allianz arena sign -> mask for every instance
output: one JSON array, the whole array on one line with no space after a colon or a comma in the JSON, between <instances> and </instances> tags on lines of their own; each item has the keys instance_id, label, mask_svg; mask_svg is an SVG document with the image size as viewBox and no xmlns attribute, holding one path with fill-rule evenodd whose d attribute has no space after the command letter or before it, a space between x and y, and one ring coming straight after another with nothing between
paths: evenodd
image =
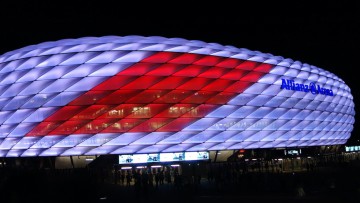
<instances>
[{"instance_id":1,"label":"allianz arena sign","mask_svg":"<svg viewBox=\"0 0 360 203\"><path fill-rule=\"evenodd\" d=\"M320 85L317 85L313 82L311 82L307 85L299 83L295 83L294 80L290 80L282 79L281 89L293 90L297 91L310 92L313 94L321 94L330 96L334 96L333 91L330 89L328 89L320 87Z\"/></svg>"}]
</instances>

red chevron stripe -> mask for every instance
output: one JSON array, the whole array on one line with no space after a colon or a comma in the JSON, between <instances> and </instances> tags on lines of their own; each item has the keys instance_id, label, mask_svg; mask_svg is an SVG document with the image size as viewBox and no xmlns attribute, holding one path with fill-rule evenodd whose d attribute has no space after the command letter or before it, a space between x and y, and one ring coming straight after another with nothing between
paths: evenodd
<instances>
[{"instance_id":1,"label":"red chevron stripe","mask_svg":"<svg viewBox=\"0 0 360 203\"><path fill-rule=\"evenodd\" d=\"M221 57L196 54L164 52L159 52L150 56L122 71L77 98L47 118L30 131L26 136L66 135L75 134L118 133L126 132L179 131L227 102L256 82L264 75L270 71L273 65L268 64Z\"/></svg>"}]
</instances>

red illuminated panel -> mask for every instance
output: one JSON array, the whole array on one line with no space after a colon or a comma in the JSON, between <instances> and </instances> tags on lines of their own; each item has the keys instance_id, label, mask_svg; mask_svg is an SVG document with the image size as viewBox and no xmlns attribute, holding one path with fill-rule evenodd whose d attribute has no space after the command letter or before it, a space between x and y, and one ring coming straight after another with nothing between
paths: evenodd
<instances>
[{"instance_id":1,"label":"red illuminated panel","mask_svg":"<svg viewBox=\"0 0 360 203\"><path fill-rule=\"evenodd\" d=\"M206 56L204 57L199 60L193 63L196 65L211 66L213 66L220 62L222 58L215 56Z\"/></svg>"},{"instance_id":2,"label":"red illuminated panel","mask_svg":"<svg viewBox=\"0 0 360 203\"><path fill-rule=\"evenodd\" d=\"M90 105L95 103L99 100L103 98L113 92L114 91L95 91L91 90L93 91L89 91L82 95L77 98L70 103L68 104L71 105Z\"/></svg>"},{"instance_id":3,"label":"red illuminated panel","mask_svg":"<svg viewBox=\"0 0 360 203\"><path fill-rule=\"evenodd\" d=\"M214 81L214 79L204 78L193 78L189 81L188 81L182 85L177 88L177 89L186 90L199 90L206 85L213 81Z\"/></svg>"},{"instance_id":4,"label":"red illuminated panel","mask_svg":"<svg viewBox=\"0 0 360 203\"><path fill-rule=\"evenodd\" d=\"M253 72L255 71L251 72L246 75L242 78L241 77L241 81L243 81L254 82L254 83L258 81L264 74L265 73L257 72Z\"/></svg>"},{"instance_id":5,"label":"red illuminated panel","mask_svg":"<svg viewBox=\"0 0 360 203\"><path fill-rule=\"evenodd\" d=\"M183 103L190 103L199 104L203 103L207 100L213 96L214 96L219 92L202 91L198 91L193 94L180 102Z\"/></svg>"},{"instance_id":6,"label":"red illuminated panel","mask_svg":"<svg viewBox=\"0 0 360 203\"><path fill-rule=\"evenodd\" d=\"M79 129L80 130L75 131L75 134L93 134L98 133L102 130L103 130L111 125L117 121L119 120L117 119L98 119L94 120L89 123L88 123Z\"/></svg>"},{"instance_id":7,"label":"red illuminated panel","mask_svg":"<svg viewBox=\"0 0 360 203\"><path fill-rule=\"evenodd\" d=\"M135 111L131 112L133 113L126 117L128 118L150 118L162 111L170 107L172 105L170 104L150 104L143 107L139 108Z\"/></svg>"},{"instance_id":8,"label":"red illuminated panel","mask_svg":"<svg viewBox=\"0 0 360 203\"><path fill-rule=\"evenodd\" d=\"M220 106L218 105L202 104L204 105L200 105L195 108L192 109L182 116L180 117L184 117L199 118L204 117L209 113L214 110L218 107Z\"/></svg>"},{"instance_id":9,"label":"red illuminated panel","mask_svg":"<svg viewBox=\"0 0 360 203\"><path fill-rule=\"evenodd\" d=\"M49 133L49 135L68 135L73 133L87 123L91 121L89 120L77 120L75 121L67 121L63 123L54 130Z\"/></svg>"},{"instance_id":10,"label":"red illuminated panel","mask_svg":"<svg viewBox=\"0 0 360 203\"><path fill-rule=\"evenodd\" d=\"M111 78L103 82L97 86L92 89L92 91L95 90L101 91L102 90L116 90L127 84L132 81L138 78L137 76L127 76L122 75L118 76L114 76Z\"/></svg>"},{"instance_id":11,"label":"red illuminated panel","mask_svg":"<svg viewBox=\"0 0 360 203\"><path fill-rule=\"evenodd\" d=\"M218 67L231 68L233 68L237 66L241 63L243 63L243 60L236 59L230 58L228 58L223 60L219 63L215 65Z\"/></svg>"},{"instance_id":12,"label":"red illuminated panel","mask_svg":"<svg viewBox=\"0 0 360 203\"><path fill-rule=\"evenodd\" d=\"M83 120L94 119L100 116L105 113L110 111L111 109L115 107L115 105L93 105L91 106L90 106L81 112L72 117L70 120Z\"/></svg>"},{"instance_id":13,"label":"red illuminated panel","mask_svg":"<svg viewBox=\"0 0 360 203\"><path fill-rule=\"evenodd\" d=\"M254 83L239 81L235 83L223 91L228 92L232 92L241 93L245 90L251 85Z\"/></svg>"},{"instance_id":14,"label":"red illuminated panel","mask_svg":"<svg viewBox=\"0 0 360 203\"><path fill-rule=\"evenodd\" d=\"M176 72L180 70L186 66L187 65L171 64L162 64L162 65L151 71L147 73L146 74L146 75L161 76L168 76L175 73Z\"/></svg>"},{"instance_id":15,"label":"red illuminated panel","mask_svg":"<svg viewBox=\"0 0 360 203\"><path fill-rule=\"evenodd\" d=\"M181 54L177 53L171 52L159 52L150 56L145 59L142 60L142 62L151 63L163 63L167 62Z\"/></svg>"},{"instance_id":16,"label":"red illuminated panel","mask_svg":"<svg viewBox=\"0 0 360 203\"><path fill-rule=\"evenodd\" d=\"M46 119L45 121L58 121L67 120L81 111L87 107L84 106L64 106L59 110Z\"/></svg>"},{"instance_id":17,"label":"red illuminated panel","mask_svg":"<svg viewBox=\"0 0 360 203\"><path fill-rule=\"evenodd\" d=\"M105 118L123 118L127 116L136 111L145 105L146 104L122 104L112 109L106 113L99 117L100 119Z\"/></svg>"},{"instance_id":18,"label":"red illuminated panel","mask_svg":"<svg viewBox=\"0 0 360 203\"><path fill-rule=\"evenodd\" d=\"M164 77L160 76L142 76L122 87L124 88L121 89L146 89L151 86L158 82L162 79L164 79Z\"/></svg>"},{"instance_id":19,"label":"red illuminated panel","mask_svg":"<svg viewBox=\"0 0 360 203\"><path fill-rule=\"evenodd\" d=\"M134 75L138 76L139 75L143 75L148 72L152 70L161 65L162 64L146 63L137 63L124 70L117 74L120 75Z\"/></svg>"},{"instance_id":20,"label":"red illuminated panel","mask_svg":"<svg viewBox=\"0 0 360 203\"><path fill-rule=\"evenodd\" d=\"M237 69L234 69L220 77L222 79L237 80L239 80L249 72L249 71Z\"/></svg>"},{"instance_id":21,"label":"red illuminated panel","mask_svg":"<svg viewBox=\"0 0 360 203\"><path fill-rule=\"evenodd\" d=\"M236 82L233 80L229 80L219 79L217 80L216 80L203 88L200 90L209 91L222 91L234 83Z\"/></svg>"},{"instance_id":22,"label":"red illuminated panel","mask_svg":"<svg viewBox=\"0 0 360 203\"><path fill-rule=\"evenodd\" d=\"M130 130L128 131L131 132L151 132L155 131L159 128L165 125L173 120L172 118L152 118L150 119L149 119L139 125L138 125Z\"/></svg>"},{"instance_id":23,"label":"red illuminated panel","mask_svg":"<svg viewBox=\"0 0 360 203\"><path fill-rule=\"evenodd\" d=\"M187 81L191 79L192 78L186 77L182 77L170 76L166 78L158 83L157 83L148 89L174 89L181 85Z\"/></svg>"},{"instance_id":24,"label":"red illuminated panel","mask_svg":"<svg viewBox=\"0 0 360 203\"><path fill-rule=\"evenodd\" d=\"M272 69L273 65L269 64L261 63L261 64L257 66L254 70L254 71L267 73Z\"/></svg>"},{"instance_id":25,"label":"red illuminated panel","mask_svg":"<svg viewBox=\"0 0 360 203\"><path fill-rule=\"evenodd\" d=\"M237 93L233 92L221 92L219 93L215 96L206 101L206 103L211 104L217 104L221 105L225 104L237 95L238 95Z\"/></svg>"},{"instance_id":26,"label":"red illuminated panel","mask_svg":"<svg viewBox=\"0 0 360 203\"><path fill-rule=\"evenodd\" d=\"M27 136L42 136L47 135L54 129L61 125L62 121L57 121L59 122L43 122L39 124L28 133L27 132Z\"/></svg>"},{"instance_id":27,"label":"red illuminated panel","mask_svg":"<svg viewBox=\"0 0 360 203\"><path fill-rule=\"evenodd\" d=\"M220 77L231 70L232 69L227 69L219 67L213 67L211 68L210 68L204 72L199 75L198 76L198 77L213 78L218 78Z\"/></svg>"},{"instance_id":28,"label":"red illuminated panel","mask_svg":"<svg viewBox=\"0 0 360 203\"><path fill-rule=\"evenodd\" d=\"M194 77L200 74L208 69L208 67L204 66L194 65L190 65L173 74L175 76L179 76Z\"/></svg>"},{"instance_id":29,"label":"red illuminated panel","mask_svg":"<svg viewBox=\"0 0 360 203\"><path fill-rule=\"evenodd\" d=\"M183 64L191 64L198 60L202 57L204 56L197 54L184 53L186 54L183 54L169 61L168 63Z\"/></svg>"},{"instance_id":30,"label":"red illuminated panel","mask_svg":"<svg viewBox=\"0 0 360 203\"><path fill-rule=\"evenodd\" d=\"M180 131L198 119L199 118L179 118L162 127L157 130L159 132L175 132Z\"/></svg>"},{"instance_id":31,"label":"red illuminated panel","mask_svg":"<svg viewBox=\"0 0 360 203\"><path fill-rule=\"evenodd\" d=\"M121 119L121 120L114 123L110 126L102 131L100 132L103 133L117 133L126 132L134 127L147 120L148 119Z\"/></svg>"},{"instance_id":32,"label":"red illuminated panel","mask_svg":"<svg viewBox=\"0 0 360 203\"><path fill-rule=\"evenodd\" d=\"M165 96L158 98L160 99L155 100L154 103L177 103L194 93L196 91L179 90L174 90L170 92L169 93L164 95Z\"/></svg>"},{"instance_id":33,"label":"red illuminated panel","mask_svg":"<svg viewBox=\"0 0 360 203\"><path fill-rule=\"evenodd\" d=\"M236 69L251 70L252 70L256 67L257 63L258 62L248 61L244 61L244 62L237 66Z\"/></svg>"},{"instance_id":34,"label":"red illuminated panel","mask_svg":"<svg viewBox=\"0 0 360 203\"><path fill-rule=\"evenodd\" d=\"M162 117L171 118L175 118L179 117L197 106L197 104L176 104L168 108L164 111L156 115L155 117Z\"/></svg>"},{"instance_id":35,"label":"red illuminated panel","mask_svg":"<svg viewBox=\"0 0 360 203\"><path fill-rule=\"evenodd\" d=\"M171 90L145 90L143 91L135 96L136 97L131 97L130 99L126 100L125 104L126 103L149 103L156 99L160 98L162 96L170 91Z\"/></svg>"},{"instance_id":36,"label":"red illuminated panel","mask_svg":"<svg viewBox=\"0 0 360 203\"><path fill-rule=\"evenodd\" d=\"M140 90L124 90L120 89L113 93L100 100L97 104L120 104L126 100L134 96L140 92Z\"/></svg>"}]
</instances>

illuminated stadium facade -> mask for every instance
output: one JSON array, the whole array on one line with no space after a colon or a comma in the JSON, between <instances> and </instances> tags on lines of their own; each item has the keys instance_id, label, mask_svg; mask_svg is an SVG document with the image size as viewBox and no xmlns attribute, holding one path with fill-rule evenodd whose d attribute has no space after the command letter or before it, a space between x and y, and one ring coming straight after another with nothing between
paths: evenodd
<instances>
[{"instance_id":1,"label":"illuminated stadium facade","mask_svg":"<svg viewBox=\"0 0 360 203\"><path fill-rule=\"evenodd\" d=\"M115 154L138 154L166 152L188 152L237 149L276 148L332 145L345 144L353 129L355 110L350 88L336 75L317 67L270 54L200 41L174 38L131 36L122 37L109 36L68 39L29 46L0 55L0 157L7 157L92 155Z\"/></svg>"}]
</instances>

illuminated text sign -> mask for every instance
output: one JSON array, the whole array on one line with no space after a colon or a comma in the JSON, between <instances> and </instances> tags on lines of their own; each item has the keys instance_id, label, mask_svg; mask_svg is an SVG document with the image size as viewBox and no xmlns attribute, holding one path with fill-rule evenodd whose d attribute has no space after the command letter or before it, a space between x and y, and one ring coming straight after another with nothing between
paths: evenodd
<instances>
[{"instance_id":1,"label":"illuminated text sign","mask_svg":"<svg viewBox=\"0 0 360 203\"><path fill-rule=\"evenodd\" d=\"M164 153L144 154L139 154L129 155L131 154L123 155L119 155L119 164L143 163L162 162L184 161L199 160L208 160L209 158L209 153L207 152L175 152L173 153Z\"/></svg>"},{"instance_id":2,"label":"illuminated text sign","mask_svg":"<svg viewBox=\"0 0 360 203\"><path fill-rule=\"evenodd\" d=\"M320 94L330 96L334 96L333 92L331 89L323 88L319 85L317 85L313 82L310 82L308 85L299 83L295 83L295 81L293 80L286 79L282 79L281 89L291 90L298 91L306 92L310 92L313 94Z\"/></svg>"}]
</instances>

